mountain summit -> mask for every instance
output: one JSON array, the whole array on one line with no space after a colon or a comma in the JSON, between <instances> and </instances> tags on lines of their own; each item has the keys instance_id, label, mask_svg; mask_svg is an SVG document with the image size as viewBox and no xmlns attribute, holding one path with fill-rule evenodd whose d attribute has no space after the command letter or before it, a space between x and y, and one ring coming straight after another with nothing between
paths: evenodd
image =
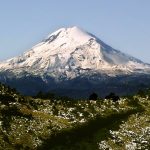
<instances>
[{"instance_id":1,"label":"mountain summit","mask_svg":"<svg viewBox=\"0 0 150 150\"><path fill-rule=\"evenodd\" d=\"M79 78L90 78L94 76L94 80L99 79L97 80L102 80L104 76L113 77L117 77L121 75L144 74L150 74L150 65L146 64L139 60L114 49L106 44L95 36L75 26L71 28L62 28L51 34L41 42L23 54L19 56L5 61L0 63L0 72L4 74L1 78L2 81L8 79L13 78L17 79L23 78L29 76L40 77L44 83L49 83L49 78L52 78L54 82L62 82Z\"/></svg>"},{"instance_id":2,"label":"mountain summit","mask_svg":"<svg viewBox=\"0 0 150 150\"><path fill-rule=\"evenodd\" d=\"M85 70L89 70L93 71L111 73L112 74L119 73L118 70L120 70L120 73L130 73L134 71L145 70L150 68L150 67L139 60L118 51L114 49L107 45L96 37L90 34L75 26L71 28L62 28L51 34L45 39L40 43L29 50L22 55L8 60L4 62L0 63L0 70L9 70L19 73L23 71L34 74L38 74L43 75L41 74L49 73L53 75L53 77L58 77L63 75L69 78L73 78L81 74L81 73L85 73Z\"/></svg>"}]
</instances>

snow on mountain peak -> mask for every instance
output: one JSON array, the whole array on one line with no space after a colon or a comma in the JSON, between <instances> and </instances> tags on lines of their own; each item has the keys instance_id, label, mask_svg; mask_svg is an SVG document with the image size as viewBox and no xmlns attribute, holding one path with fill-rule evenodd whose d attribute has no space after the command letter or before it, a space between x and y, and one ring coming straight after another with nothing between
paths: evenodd
<instances>
[{"instance_id":1,"label":"snow on mountain peak","mask_svg":"<svg viewBox=\"0 0 150 150\"><path fill-rule=\"evenodd\" d=\"M86 42L91 38L94 38L85 31L81 29L76 26L73 27L69 28L62 28L54 32L48 36L45 40L45 42L50 42L55 40L55 39L59 40L57 39L61 39L60 41L61 43L61 40L68 42L68 40L72 40L69 42L72 42L73 44L73 42L77 44L78 42L78 44L82 44Z\"/></svg>"},{"instance_id":2,"label":"snow on mountain peak","mask_svg":"<svg viewBox=\"0 0 150 150\"><path fill-rule=\"evenodd\" d=\"M141 70L145 71L146 68L150 70L150 66L145 64L139 60L129 56L121 52L114 49L103 42L93 35L75 26L70 28L62 28L56 31L51 34L45 39L40 43L33 47L22 55L8 60L4 62L0 63L0 70L10 70L16 73L21 72L26 72L38 75L41 74L48 74L54 77L66 76L68 78L73 78L81 74L88 73L95 71L100 73L104 72L108 74L108 73L115 74L121 71L125 73L129 72L133 72L135 70Z\"/></svg>"}]
</instances>

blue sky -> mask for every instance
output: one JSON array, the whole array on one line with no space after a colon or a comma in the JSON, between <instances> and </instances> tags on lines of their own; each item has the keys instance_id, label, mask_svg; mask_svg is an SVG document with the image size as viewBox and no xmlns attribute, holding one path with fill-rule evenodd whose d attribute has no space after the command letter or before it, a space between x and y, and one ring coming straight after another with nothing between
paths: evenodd
<instances>
[{"instance_id":1,"label":"blue sky","mask_svg":"<svg viewBox=\"0 0 150 150\"><path fill-rule=\"evenodd\" d=\"M4 0L0 2L0 60L3 60L18 55L22 53L36 44L40 41L46 36L50 33L62 27L68 27L76 25L96 35L102 40L113 47L149 63L150 63L150 0L77 0L73 1L69 0L28 0L24 1L16 0Z\"/></svg>"}]
</instances>

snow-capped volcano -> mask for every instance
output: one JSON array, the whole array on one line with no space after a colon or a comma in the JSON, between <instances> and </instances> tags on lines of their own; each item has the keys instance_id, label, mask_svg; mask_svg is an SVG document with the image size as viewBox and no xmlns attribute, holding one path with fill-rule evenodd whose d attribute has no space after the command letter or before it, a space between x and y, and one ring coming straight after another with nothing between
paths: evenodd
<instances>
[{"instance_id":1,"label":"snow-capped volcano","mask_svg":"<svg viewBox=\"0 0 150 150\"><path fill-rule=\"evenodd\" d=\"M121 75L144 74L150 74L150 65L146 64L139 60L114 49L103 42L99 38L75 26L71 28L62 28L51 34L41 42L33 47L29 50L23 54L17 57L4 61L0 63L0 73L4 71L7 77L8 71L15 79L20 78L27 76L36 76L40 77L43 81L47 83L47 77L53 78L56 81L66 81L75 79L79 77L84 77L88 78L96 74L94 78L98 78L99 81L103 79L102 75L110 77L113 77ZM1 77L0 76L0 80L5 80L6 77Z\"/></svg>"},{"instance_id":2,"label":"snow-capped volcano","mask_svg":"<svg viewBox=\"0 0 150 150\"><path fill-rule=\"evenodd\" d=\"M120 73L117 71L119 70L121 74L123 70L124 73L128 73L139 70L149 70L150 67L139 60L124 54L112 48L91 34L88 33L77 27L70 28L62 28L51 34L45 39L40 43L35 46L21 56L10 59L1 63L0 64L0 70L10 70L15 73L19 73L25 71L29 73L36 74L40 74L41 75L46 73L51 75L54 77L58 77L64 75L69 78L73 78L81 74L86 72L88 70L99 72L104 72L110 74Z\"/></svg>"}]
</instances>

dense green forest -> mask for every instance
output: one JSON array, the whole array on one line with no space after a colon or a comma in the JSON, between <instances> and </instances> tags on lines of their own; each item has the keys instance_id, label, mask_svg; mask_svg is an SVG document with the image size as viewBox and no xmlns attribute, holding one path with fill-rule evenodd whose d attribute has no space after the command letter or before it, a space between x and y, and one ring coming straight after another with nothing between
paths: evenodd
<instances>
[{"instance_id":1,"label":"dense green forest","mask_svg":"<svg viewBox=\"0 0 150 150\"><path fill-rule=\"evenodd\" d=\"M26 97L16 92L16 90L8 87L0 83L0 149L9 150L32 150L36 149L41 150L109 150L134 150L138 149L145 150L150 150L150 91L145 92L141 91L133 96L122 97L115 101L109 97L109 99L104 99L90 100L72 100L68 98L57 97L52 94L43 95L40 93L35 97Z\"/></svg>"}]
</instances>

